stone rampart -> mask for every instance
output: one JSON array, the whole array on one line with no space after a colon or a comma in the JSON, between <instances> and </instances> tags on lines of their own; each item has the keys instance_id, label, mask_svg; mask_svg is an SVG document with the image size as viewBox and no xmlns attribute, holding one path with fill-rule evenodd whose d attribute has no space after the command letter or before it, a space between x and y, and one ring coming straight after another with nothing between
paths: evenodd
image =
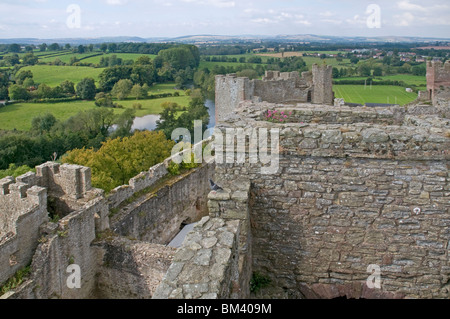
<instances>
[{"instance_id":1,"label":"stone rampart","mask_svg":"<svg viewBox=\"0 0 450 319\"><path fill-rule=\"evenodd\" d=\"M236 176L247 178L251 185L252 198L250 208L252 244L253 270L271 278L273 287L278 288L297 298L333 298L343 296L349 298L449 298L450 259L448 254L450 210L449 154L450 144L449 129L442 118L438 119L439 124L436 128L431 117L428 126L410 125L396 120L396 111L392 110L380 115L377 110L369 110L370 117L361 116L360 110L346 114L346 124L338 124L335 116L342 117L346 109L336 110L337 115L329 116L325 113L316 120L300 123L297 116L304 120L305 109L301 106L290 108L295 115L290 122L278 124L262 120L267 111L279 105L256 104L257 111L246 108L217 127L222 130L223 141L231 140L231 129L243 128L243 132L249 135L257 129L279 129L279 149L262 150L279 154L279 168L274 174L262 174L263 163L247 162L254 153L249 153L250 137L246 141L245 164L238 164L234 159L242 150L234 149L230 162L216 163L216 179L223 183L232 183ZM381 280L381 289L368 289L369 265L379 265Z\"/></svg>"}]
</instances>

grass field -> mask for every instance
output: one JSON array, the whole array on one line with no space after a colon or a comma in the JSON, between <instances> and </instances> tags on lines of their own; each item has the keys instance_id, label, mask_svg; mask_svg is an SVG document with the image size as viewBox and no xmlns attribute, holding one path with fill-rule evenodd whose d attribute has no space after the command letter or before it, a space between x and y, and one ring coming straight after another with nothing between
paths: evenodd
<instances>
[{"instance_id":1,"label":"grass field","mask_svg":"<svg viewBox=\"0 0 450 319\"><path fill-rule=\"evenodd\" d=\"M112 54L108 54L96 56L85 59L80 62L85 63L91 63L96 64L100 63L101 58L104 57L109 57L115 54L117 58L121 58L123 60L132 60L134 61L143 55L148 56L152 59L153 59L157 56L156 55L146 54L124 53L110 53Z\"/></svg>"},{"instance_id":2,"label":"grass field","mask_svg":"<svg viewBox=\"0 0 450 319\"><path fill-rule=\"evenodd\" d=\"M72 57L77 57L78 59L83 58L85 58L93 55L98 54L98 52L81 54L77 53L68 52L64 54L59 54L55 53L55 55L46 55L39 58L39 61L42 62L48 63L49 62L53 62L57 59L58 59L65 63L69 63Z\"/></svg>"},{"instance_id":3,"label":"grass field","mask_svg":"<svg viewBox=\"0 0 450 319\"><path fill-rule=\"evenodd\" d=\"M409 74L399 74L395 75L390 75L378 77L374 77L374 81L387 80L398 81L402 81L406 83L406 84L420 86L426 86L427 82L426 80L426 76L417 76ZM338 81L341 80L364 80L368 78L366 77L346 77L344 78L335 79Z\"/></svg>"},{"instance_id":4,"label":"grass field","mask_svg":"<svg viewBox=\"0 0 450 319\"><path fill-rule=\"evenodd\" d=\"M339 69L345 67L350 67L351 65L350 60L348 59L343 59L343 61L342 62L338 62L335 58L330 58L322 59L318 57L310 57L306 56L308 57L302 57L302 58L305 62L310 70L312 65L315 64L321 65L325 63L328 65L330 65Z\"/></svg>"},{"instance_id":5,"label":"grass field","mask_svg":"<svg viewBox=\"0 0 450 319\"><path fill-rule=\"evenodd\" d=\"M94 101L73 101L75 102L53 103L21 103L9 105L4 107L0 107L0 129L9 130L15 129L25 131L31 129L31 122L34 117L50 113L54 115L59 120L65 120L81 111L97 108ZM190 98L184 94L184 91L179 91L180 97L171 97L158 99L136 100L131 98L121 101L114 101L125 107L122 109L113 109L116 114L121 114L127 108L133 108L133 104L138 103L142 105L142 109L136 111L136 116L140 117L151 114L159 114L162 110L161 104L165 102L175 102L182 106L188 106ZM165 93L171 93L175 92L173 83L167 84L158 84L151 88L148 94Z\"/></svg>"},{"instance_id":6,"label":"grass field","mask_svg":"<svg viewBox=\"0 0 450 319\"><path fill-rule=\"evenodd\" d=\"M207 68L211 70L217 65L217 66L232 67L236 67L242 65L248 65L253 66L257 64L246 63L232 62L211 62L201 61L199 67L199 69ZM260 65L264 65L266 64L262 64Z\"/></svg>"},{"instance_id":7,"label":"grass field","mask_svg":"<svg viewBox=\"0 0 450 319\"><path fill-rule=\"evenodd\" d=\"M39 59L39 61L48 63L49 62L54 62L57 58L65 63L69 63L72 57L76 57L78 59L84 59L79 62L83 63L87 63L98 64L102 57L109 57L113 55L124 60L132 60L134 61L141 56L144 55L148 56L153 59L157 56L149 54L121 53L111 53L109 54L97 55L101 52L93 52L81 54L77 53L68 52L62 55L58 55L44 56Z\"/></svg>"},{"instance_id":8,"label":"grass field","mask_svg":"<svg viewBox=\"0 0 450 319\"><path fill-rule=\"evenodd\" d=\"M396 86L387 86L375 85L370 88L370 86L364 87L364 85L334 85L333 88L336 98L343 98L345 102L362 104L369 103L377 103L396 104L403 105L414 101L417 97L417 93L409 93L405 91L405 88Z\"/></svg>"},{"instance_id":9,"label":"grass field","mask_svg":"<svg viewBox=\"0 0 450 319\"><path fill-rule=\"evenodd\" d=\"M98 81L99 75L103 70L102 68L81 67L73 66L62 66L40 65L33 66L28 66L21 69L21 71L26 70L31 70L33 74L33 78L36 83L44 83L48 85L53 87L58 85L65 80L69 80L75 83L75 84L79 82L84 78L89 77L93 78L96 81Z\"/></svg>"}]
</instances>

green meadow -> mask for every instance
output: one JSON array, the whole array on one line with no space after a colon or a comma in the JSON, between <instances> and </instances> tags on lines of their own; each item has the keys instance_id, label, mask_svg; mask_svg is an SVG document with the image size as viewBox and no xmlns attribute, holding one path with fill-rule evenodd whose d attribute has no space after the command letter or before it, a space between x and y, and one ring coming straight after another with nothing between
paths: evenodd
<instances>
[{"instance_id":1,"label":"green meadow","mask_svg":"<svg viewBox=\"0 0 450 319\"><path fill-rule=\"evenodd\" d=\"M397 86L391 86L373 85L373 87L361 85L333 85L333 89L335 93L335 98L343 98L345 102L362 104L369 103L376 103L397 104L402 105L407 104L413 101L417 98L417 93L410 93L406 92L405 88Z\"/></svg>"},{"instance_id":2,"label":"green meadow","mask_svg":"<svg viewBox=\"0 0 450 319\"><path fill-rule=\"evenodd\" d=\"M115 54L117 58L121 58L123 60L130 60L134 61L141 56L146 55L153 59L157 56L149 54L127 53L115 53L101 54L100 52L96 52L84 53L82 54L69 52L69 53L44 56L40 57L39 61L44 63L53 62L57 59L61 60L64 63L69 63L73 57L77 58L78 60L82 59L79 63L89 63L96 64L100 63L101 57L109 57Z\"/></svg>"},{"instance_id":3,"label":"green meadow","mask_svg":"<svg viewBox=\"0 0 450 319\"><path fill-rule=\"evenodd\" d=\"M9 130L18 129L16 130L25 131L31 129L31 120L35 117L50 113L54 115L57 120L65 120L81 111L92 109L97 107L94 101L72 101L74 102L50 103L20 103L8 105L4 107L0 107L0 129ZM177 103L181 106L188 106L190 101L190 97L186 96L183 90L175 91L173 83L157 84L149 89L149 95L154 94L171 93L178 92L181 96L155 99L136 100L132 97L125 100L115 100L114 102L125 107L113 109L116 114L121 114L127 108L133 108L133 104L141 104L141 109L136 109L136 116L140 117L151 114L157 114L161 113L163 109L162 104L166 102L173 102Z\"/></svg>"},{"instance_id":4,"label":"green meadow","mask_svg":"<svg viewBox=\"0 0 450 319\"><path fill-rule=\"evenodd\" d=\"M101 68L97 68L74 66L64 66L42 65L36 65L32 66L28 66L21 69L21 71L26 70L30 70L33 74L33 80L37 83L44 83L48 85L53 87L58 85L65 80L73 81L75 84L79 82L84 78L88 77L92 78L97 82L99 78L99 74L104 70Z\"/></svg>"}]
</instances>

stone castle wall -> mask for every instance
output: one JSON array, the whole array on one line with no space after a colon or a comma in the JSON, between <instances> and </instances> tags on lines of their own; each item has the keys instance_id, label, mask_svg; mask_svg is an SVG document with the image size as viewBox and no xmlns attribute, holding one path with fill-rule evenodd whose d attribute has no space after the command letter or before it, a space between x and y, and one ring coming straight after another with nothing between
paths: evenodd
<instances>
[{"instance_id":1,"label":"stone castle wall","mask_svg":"<svg viewBox=\"0 0 450 319\"><path fill-rule=\"evenodd\" d=\"M249 195L250 184L244 180L235 179L231 184L223 185L224 191L209 193L208 198L209 216L202 219L186 237L182 247L178 250L171 265L153 297L155 299L235 299L250 298L250 281L252 273L251 242L249 206Z\"/></svg>"},{"instance_id":2,"label":"stone castle wall","mask_svg":"<svg viewBox=\"0 0 450 319\"><path fill-rule=\"evenodd\" d=\"M435 105L437 103L436 99L438 94L442 95L441 91L445 91L445 89L450 87L450 61L446 61L444 65L441 61L427 61L427 83L428 97L432 100ZM446 93L445 97L449 97L450 95Z\"/></svg>"},{"instance_id":3,"label":"stone castle wall","mask_svg":"<svg viewBox=\"0 0 450 319\"><path fill-rule=\"evenodd\" d=\"M36 174L28 173L15 179L7 178L0 181L0 204L8 209L2 210L0 253L0 285L18 270L31 263L31 276L24 284L1 297L10 299L83 298L150 298L173 259L174 249L164 246L179 230L184 221L195 222L207 213L206 197L209 191L208 180L214 172L214 163L206 163L178 177L171 177L167 169L173 157L131 179L129 185L119 187L105 197L103 191L90 187L90 169L75 165L61 165L51 162L36 167ZM66 267L73 264L79 265L81 273L81 288L70 289L65 281L70 277ZM52 203L52 210L60 219L54 222L49 221L47 202ZM135 241L139 235L144 241ZM153 244L149 241L159 242L164 244Z\"/></svg>"},{"instance_id":4,"label":"stone castle wall","mask_svg":"<svg viewBox=\"0 0 450 319\"><path fill-rule=\"evenodd\" d=\"M248 128L248 134L254 128L280 128L279 169L274 176L261 174L262 164L216 164L216 180L230 184L236 177L247 178L251 185L251 202L250 209L253 269L270 277L274 286L292 297L303 298L332 298L342 296L350 298L449 298L450 260L448 252L449 245L450 199L449 151L450 142L448 125L411 126L410 115L406 114L396 119L396 108L386 109L384 114L370 108L370 121L361 121L361 112L347 108L337 111L337 116L355 117L342 125L325 110L321 114L315 113L316 121L299 123L298 117L303 120L308 109L301 105L297 107L256 103L252 107L248 105L227 121L219 124L219 128ZM373 263L381 267L382 289L367 289L366 280L369 276L366 268ZM294 113L289 123L275 124L261 120L268 109ZM434 116L436 123L445 121Z\"/></svg>"},{"instance_id":5,"label":"stone castle wall","mask_svg":"<svg viewBox=\"0 0 450 319\"><path fill-rule=\"evenodd\" d=\"M170 182L160 187L154 193L148 194L130 204L125 207L111 219L111 227L116 233L126 237L134 238L143 241L152 243L166 245L177 235L182 225L190 224L195 222L208 215L206 196L210 189L209 180L214 174L214 164L205 164L186 175L174 178Z\"/></svg>"},{"instance_id":6,"label":"stone castle wall","mask_svg":"<svg viewBox=\"0 0 450 319\"><path fill-rule=\"evenodd\" d=\"M12 177L0 180L0 206L2 210L0 214L0 286L17 271L29 264L36 248L38 243L40 225L48 220L47 205L47 189L25 183L25 178L19 178L15 181Z\"/></svg>"},{"instance_id":7,"label":"stone castle wall","mask_svg":"<svg viewBox=\"0 0 450 319\"><path fill-rule=\"evenodd\" d=\"M266 76L261 80L249 80L248 78L238 77L234 74L225 75L217 75L215 80L216 90L215 102L216 104L216 123L225 119L225 117L234 112L238 106L240 102L253 100L270 102L271 103L292 103L307 102L319 104L333 105L334 99L334 94L332 90L332 67L324 65L319 66L314 64L311 72L303 72L300 77L299 72L290 72L266 71Z\"/></svg>"}]
</instances>

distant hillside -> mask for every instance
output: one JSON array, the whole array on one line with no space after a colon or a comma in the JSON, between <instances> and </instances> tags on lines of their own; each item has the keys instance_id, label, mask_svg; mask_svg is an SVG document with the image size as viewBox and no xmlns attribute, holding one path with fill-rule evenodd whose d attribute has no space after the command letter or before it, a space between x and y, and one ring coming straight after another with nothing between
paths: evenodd
<instances>
[{"instance_id":1,"label":"distant hillside","mask_svg":"<svg viewBox=\"0 0 450 319\"><path fill-rule=\"evenodd\" d=\"M147 38L122 36L117 37L81 38L37 39L38 38L22 38L0 39L0 44L9 44L13 43L26 44L57 43L63 44L68 43L76 45L83 44L93 44L113 42L134 42L138 43L143 42L168 42L191 43L197 44L206 43L226 43L249 42L269 41L286 42L312 42L335 43L425 43L434 43L438 41L445 42L450 42L450 38L434 38L412 37L393 36L375 37L342 37L305 34L303 35L278 35L274 36L260 35L241 35L237 36L221 35L191 35L172 38L160 37Z\"/></svg>"}]
</instances>

